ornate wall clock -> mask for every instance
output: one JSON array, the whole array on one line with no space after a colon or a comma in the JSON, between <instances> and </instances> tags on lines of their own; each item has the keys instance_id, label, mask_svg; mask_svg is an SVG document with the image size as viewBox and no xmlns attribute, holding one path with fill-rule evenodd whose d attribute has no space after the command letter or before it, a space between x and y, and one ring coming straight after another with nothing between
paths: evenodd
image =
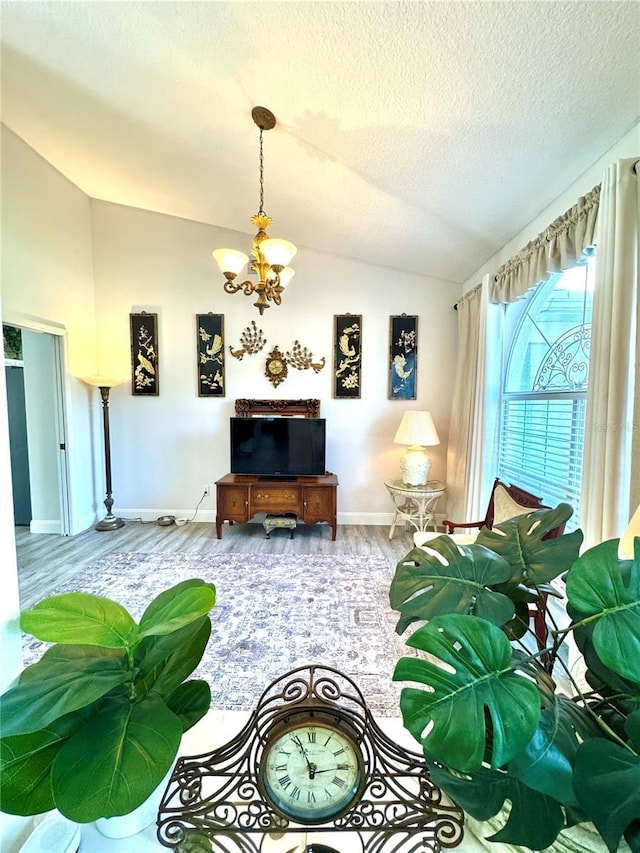
<instances>
[{"instance_id":1,"label":"ornate wall clock","mask_svg":"<svg viewBox=\"0 0 640 853\"><path fill-rule=\"evenodd\" d=\"M205 755L179 758L161 803L157 821L159 842L180 852L193 850L260 853L265 839L300 832L325 833L350 832L359 836L359 849L366 853L392 853L439 850L457 846L463 839L463 812L446 802L439 788L431 781L423 756L397 745L375 722L357 686L347 676L330 667L311 665L291 671L271 684L261 697L248 723L230 742ZM297 842L283 840L284 851Z\"/></svg>"},{"instance_id":2,"label":"ornate wall clock","mask_svg":"<svg viewBox=\"0 0 640 853\"><path fill-rule=\"evenodd\" d=\"M287 362L284 355L280 351L277 346L272 349L267 358L265 368L265 374L273 386L277 387L281 382L285 380L288 374Z\"/></svg>"}]
</instances>

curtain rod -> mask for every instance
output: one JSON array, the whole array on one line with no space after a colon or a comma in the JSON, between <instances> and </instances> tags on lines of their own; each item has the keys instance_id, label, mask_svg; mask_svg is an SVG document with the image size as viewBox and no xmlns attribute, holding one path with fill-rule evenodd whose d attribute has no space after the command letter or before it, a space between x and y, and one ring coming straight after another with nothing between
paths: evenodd
<instances>
[{"instance_id":1,"label":"curtain rod","mask_svg":"<svg viewBox=\"0 0 640 853\"><path fill-rule=\"evenodd\" d=\"M458 310L458 306L460 302L482 287L482 281L480 283L473 287L459 298L453 306L453 310Z\"/></svg>"}]
</instances>

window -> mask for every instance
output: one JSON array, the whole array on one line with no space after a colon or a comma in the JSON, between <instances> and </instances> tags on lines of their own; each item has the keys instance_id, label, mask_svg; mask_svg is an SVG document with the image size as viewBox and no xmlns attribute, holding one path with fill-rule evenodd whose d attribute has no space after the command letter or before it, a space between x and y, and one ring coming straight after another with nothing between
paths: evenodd
<instances>
[{"instance_id":1,"label":"window","mask_svg":"<svg viewBox=\"0 0 640 853\"><path fill-rule=\"evenodd\" d=\"M570 270L555 275L505 309L507 352L503 385L498 440L498 476L539 496L545 504L552 506L564 501L573 507L574 513L567 525L568 531L578 526L589 359L592 302L595 259L593 254Z\"/></svg>"}]
</instances>

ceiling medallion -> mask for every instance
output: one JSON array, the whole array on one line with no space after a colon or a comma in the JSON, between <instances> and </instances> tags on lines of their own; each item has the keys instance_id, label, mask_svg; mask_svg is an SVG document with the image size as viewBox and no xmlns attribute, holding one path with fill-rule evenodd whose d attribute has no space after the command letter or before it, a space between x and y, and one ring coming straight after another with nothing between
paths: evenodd
<instances>
[{"instance_id":1,"label":"ceiling medallion","mask_svg":"<svg viewBox=\"0 0 640 853\"><path fill-rule=\"evenodd\" d=\"M253 240L252 253L254 259L250 263L250 270L257 275L258 282L246 281L236 282L237 276L249 262L249 257L242 252L232 249L216 249L213 255L225 277L224 290L228 293L236 293L241 290L247 297L254 294L258 297L254 303L261 315L271 304L280 305L284 289L295 272L287 265L298 249L289 241L269 237L266 229L272 225L272 220L264 210L263 132L276 126L276 119L272 112L265 107L255 106L252 111L252 119L259 129L259 179L260 191L258 212L250 220L258 230Z\"/></svg>"}]
</instances>

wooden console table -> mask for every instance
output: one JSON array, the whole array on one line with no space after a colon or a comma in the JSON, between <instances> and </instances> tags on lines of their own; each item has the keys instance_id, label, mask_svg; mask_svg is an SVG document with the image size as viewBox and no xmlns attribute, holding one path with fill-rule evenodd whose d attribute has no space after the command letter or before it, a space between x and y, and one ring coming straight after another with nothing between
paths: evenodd
<instances>
[{"instance_id":1,"label":"wooden console table","mask_svg":"<svg viewBox=\"0 0 640 853\"><path fill-rule=\"evenodd\" d=\"M245 523L258 513L278 514L293 513L305 524L326 522L331 526L332 540L336 540L337 516L337 491L338 481L336 475L328 473L322 476L299 477L294 480L266 479L249 475L228 474L216 482L216 525L217 539L221 538L223 521Z\"/></svg>"}]
</instances>

